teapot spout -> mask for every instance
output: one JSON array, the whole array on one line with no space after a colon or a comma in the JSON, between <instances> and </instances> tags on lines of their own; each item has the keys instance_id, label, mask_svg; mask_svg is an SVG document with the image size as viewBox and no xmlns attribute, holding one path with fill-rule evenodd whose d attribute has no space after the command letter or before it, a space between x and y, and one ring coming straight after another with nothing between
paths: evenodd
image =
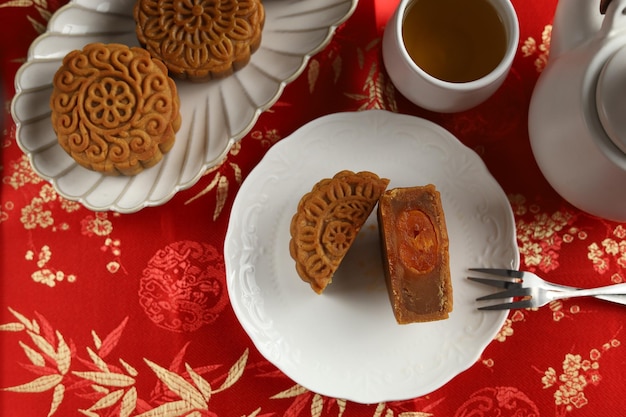
<instances>
[{"instance_id":1,"label":"teapot spout","mask_svg":"<svg viewBox=\"0 0 626 417\"><path fill-rule=\"evenodd\" d=\"M594 36L599 30L602 24L603 17L600 11L600 2L592 0L559 0L554 17L551 38L550 59L554 59L562 54L572 50Z\"/></svg>"}]
</instances>

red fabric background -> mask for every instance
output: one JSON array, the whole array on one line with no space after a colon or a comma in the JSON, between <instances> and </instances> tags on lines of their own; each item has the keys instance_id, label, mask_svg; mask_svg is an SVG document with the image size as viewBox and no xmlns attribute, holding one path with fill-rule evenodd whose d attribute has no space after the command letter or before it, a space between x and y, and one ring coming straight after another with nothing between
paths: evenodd
<instances>
[{"instance_id":1,"label":"red fabric background","mask_svg":"<svg viewBox=\"0 0 626 417\"><path fill-rule=\"evenodd\" d=\"M0 415L7 417L97 415L102 416L139 415L152 409L155 416L420 416L603 416L624 413L623 378L626 367L622 345L624 307L589 299L560 301L540 309L512 311L504 328L475 365L432 394L404 401L364 405L323 397L298 386L269 363L257 351L237 321L224 295L207 299L196 306L207 314L187 327L154 322L154 312L143 307L141 299L160 297L145 288L163 272L160 255L189 249L207 284L225 290L222 249L230 208L242 180L273 144L319 116L336 112L381 108L427 118L445 127L480 155L509 197L516 217L522 265L553 281L578 286L606 285L626 277L626 226L581 213L559 197L546 182L535 164L528 141L526 108L549 48L549 31L557 0L514 0L521 26L520 46L512 71L502 88L483 105L459 114L436 114L415 107L394 90L383 68L380 49L382 30L397 1L361 0L353 16L338 29L331 43L311 60L305 72L286 88L279 101L260 117L253 129L215 170L162 206L132 214L96 213L61 199L31 171L15 141L15 127L9 112L15 72L26 59L28 47L63 1L0 1L0 76L2 80L2 184L0 200ZM204 410L177 412L158 407L181 399L164 385L174 374L189 377L188 365L216 389L227 380L227 386L206 400ZM96 411L92 406L105 397L112 400ZM106 380L103 368L115 375ZM123 408L134 400L135 409Z\"/></svg>"}]
</instances>

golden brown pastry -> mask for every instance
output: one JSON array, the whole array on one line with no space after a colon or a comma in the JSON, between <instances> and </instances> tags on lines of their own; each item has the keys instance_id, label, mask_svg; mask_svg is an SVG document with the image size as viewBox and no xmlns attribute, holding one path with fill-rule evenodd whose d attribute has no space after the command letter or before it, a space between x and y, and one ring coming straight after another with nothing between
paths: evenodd
<instances>
[{"instance_id":1,"label":"golden brown pastry","mask_svg":"<svg viewBox=\"0 0 626 417\"><path fill-rule=\"evenodd\" d=\"M134 16L138 40L152 55L164 61L172 77L196 81L204 81L229 75L245 66L260 45L265 18L265 10L260 0L137 0L134 9Z\"/></svg>"},{"instance_id":2,"label":"golden brown pastry","mask_svg":"<svg viewBox=\"0 0 626 417\"><path fill-rule=\"evenodd\" d=\"M145 49L118 44L91 43L81 49L67 53L53 80L53 90L50 100L52 126L56 132L59 144L80 166L109 175L134 175L156 164L172 147L175 141L175 133L180 128L181 118L179 110L180 104L176 88L163 63L152 58Z\"/></svg>"},{"instance_id":3,"label":"golden brown pastry","mask_svg":"<svg viewBox=\"0 0 626 417\"><path fill-rule=\"evenodd\" d=\"M449 244L444 214L439 193L433 184L424 186L391 189L385 192L380 199L378 209L379 230L381 234L383 261L387 287L393 311L397 322L401 324L439 320L448 318L453 306L453 298L449 264Z\"/></svg>"},{"instance_id":4,"label":"golden brown pastry","mask_svg":"<svg viewBox=\"0 0 626 417\"><path fill-rule=\"evenodd\" d=\"M301 198L296 212L292 219L290 229L291 236L290 245L290 254L296 262L296 269L302 280L308 283L316 293L321 294L331 281L334 274L360 230L377 203L379 198L389 183L388 179L380 178L374 173L364 171L357 173L345 170L338 173L331 179L323 179L314 186L311 191Z\"/></svg>"}]
</instances>

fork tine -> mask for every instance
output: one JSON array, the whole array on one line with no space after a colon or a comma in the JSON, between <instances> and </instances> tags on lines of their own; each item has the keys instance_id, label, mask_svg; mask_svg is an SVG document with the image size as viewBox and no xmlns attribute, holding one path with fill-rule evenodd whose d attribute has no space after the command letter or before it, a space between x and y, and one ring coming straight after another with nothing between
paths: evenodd
<instances>
[{"instance_id":1,"label":"fork tine","mask_svg":"<svg viewBox=\"0 0 626 417\"><path fill-rule=\"evenodd\" d=\"M533 307L533 302L529 299L527 300L523 300L512 302L479 307L478 310L496 310L517 309L528 308Z\"/></svg>"},{"instance_id":2,"label":"fork tine","mask_svg":"<svg viewBox=\"0 0 626 417\"><path fill-rule=\"evenodd\" d=\"M531 295L532 288L527 288L520 287L516 288L512 288L501 292L490 294L480 297L475 300L479 301L506 298L525 296Z\"/></svg>"},{"instance_id":3,"label":"fork tine","mask_svg":"<svg viewBox=\"0 0 626 417\"><path fill-rule=\"evenodd\" d=\"M506 288L504 289L513 288L521 287L521 283L517 282L504 280L500 279L493 279L473 277L466 277L470 280L484 284L499 288Z\"/></svg>"},{"instance_id":4,"label":"fork tine","mask_svg":"<svg viewBox=\"0 0 626 417\"><path fill-rule=\"evenodd\" d=\"M468 270L482 273L495 275L520 279L522 279L524 274L522 271L513 270L500 268L469 268Z\"/></svg>"}]
</instances>

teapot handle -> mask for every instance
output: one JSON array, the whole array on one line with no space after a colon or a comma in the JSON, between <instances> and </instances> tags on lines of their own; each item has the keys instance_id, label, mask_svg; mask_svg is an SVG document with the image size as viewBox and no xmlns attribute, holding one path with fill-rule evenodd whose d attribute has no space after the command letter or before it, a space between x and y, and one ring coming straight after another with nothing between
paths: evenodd
<instances>
[{"instance_id":1,"label":"teapot handle","mask_svg":"<svg viewBox=\"0 0 626 417\"><path fill-rule=\"evenodd\" d=\"M600 6L601 13L604 12L605 16L600 30L604 36L608 35L615 30L620 30L626 28L626 0L602 0Z\"/></svg>"}]
</instances>

